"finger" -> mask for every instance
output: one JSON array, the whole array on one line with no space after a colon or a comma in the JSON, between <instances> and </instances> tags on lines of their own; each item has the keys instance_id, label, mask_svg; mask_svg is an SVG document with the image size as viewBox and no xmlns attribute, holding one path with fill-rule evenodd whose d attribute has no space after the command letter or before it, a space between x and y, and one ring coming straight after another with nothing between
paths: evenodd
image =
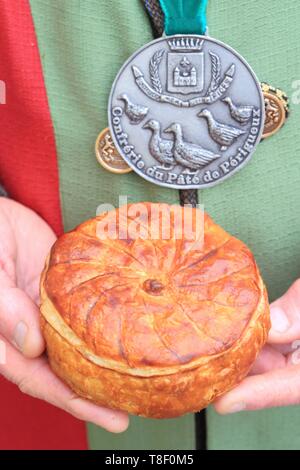
<instances>
[{"instance_id":1,"label":"finger","mask_svg":"<svg viewBox=\"0 0 300 470\"><path fill-rule=\"evenodd\" d=\"M282 355L287 356L287 355L295 350L295 348L293 345L294 341L293 343L283 344L278 344L274 343L270 346L274 349L281 353Z\"/></svg>"},{"instance_id":2,"label":"finger","mask_svg":"<svg viewBox=\"0 0 300 470\"><path fill-rule=\"evenodd\" d=\"M249 375L253 375L262 374L271 370L276 369L284 368L286 365L286 360L285 356L278 351L272 347L267 344L260 353L256 361L251 370Z\"/></svg>"},{"instance_id":3,"label":"finger","mask_svg":"<svg viewBox=\"0 0 300 470\"><path fill-rule=\"evenodd\" d=\"M300 403L300 366L290 366L285 368L268 372L264 374L248 377L238 386L217 400L215 404L216 411L221 414L225 414L232 413L244 410L254 410L273 407L295 405Z\"/></svg>"},{"instance_id":4,"label":"finger","mask_svg":"<svg viewBox=\"0 0 300 470\"><path fill-rule=\"evenodd\" d=\"M0 365L0 372L9 380L17 384L22 392L32 396L46 401L66 411L79 419L90 422L102 427L111 432L117 433L125 431L128 427L129 421L128 415L124 412L112 410L104 407L98 406L86 400L80 398L76 395L55 376L51 370L45 357L44 356L34 360L25 358L16 350L6 342L6 360L5 364Z\"/></svg>"},{"instance_id":5,"label":"finger","mask_svg":"<svg viewBox=\"0 0 300 470\"><path fill-rule=\"evenodd\" d=\"M46 257L55 241L56 237L54 233L47 223L30 209L23 206L21 211L16 205L12 211L11 221L17 220L18 224L14 224L14 231L17 244L18 260L16 267L16 273L18 281L18 287L25 291L33 300L34 302L39 303L39 287L40 275L44 267ZM33 243L27 242L32 239L32 227L34 227L34 231L38 234Z\"/></svg>"},{"instance_id":6,"label":"finger","mask_svg":"<svg viewBox=\"0 0 300 470\"><path fill-rule=\"evenodd\" d=\"M272 344L278 344L291 343L299 338L300 341L300 280L297 280L283 296L271 305L271 319L272 327L269 333L268 342Z\"/></svg>"},{"instance_id":7,"label":"finger","mask_svg":"<svg viewBox=\"0 0 300 470\"><path fill-rule=\"evenodd\" d=\"M7 275L4 270L0 270L0 333L9 341L14 345L26 356L31 358L39 356L43 352L45 347L44 340L41 333L39 322L39 309L26 293L16 287L11 279Z\"/></svg>"}]
</instances>

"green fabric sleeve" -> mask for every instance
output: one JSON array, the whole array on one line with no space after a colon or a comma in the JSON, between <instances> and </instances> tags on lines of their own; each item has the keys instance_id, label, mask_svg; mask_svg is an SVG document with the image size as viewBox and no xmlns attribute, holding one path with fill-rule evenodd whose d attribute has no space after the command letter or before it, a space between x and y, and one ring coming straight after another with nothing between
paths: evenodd
<instances>
[{"instance_id":1,"label":"green fabric sleeve","mask_svg":"<svg viewBox=\"0 0 300 470\"><path fill-rule=\"evenodd\" d=\"M238 50L250 63L261 81L265 81L286 91L291 100L291 115L287 124L276 135L261 143L250 164L228 182L213 189L204 192L202 201L206 209L220 224L246 242L252 248L265 280L271 301L283 294L287 289L300 275L300 224L299 220L300 206L300 136L299 132L300 112L300 104L296 100L294 87L300 76L300 31L299 27L300 13L300 3L296 0L285 2L278 0L265 0L257 2L250 2L246 0L219 0L217 9L211 0L208 15L209 32ZM220 417L211 408L208 413L208 445L210 449L251 449L259 450L300 449L300 407L290 407L256 412L243 412L233 416Z\"/></svg>"}]
</instances>

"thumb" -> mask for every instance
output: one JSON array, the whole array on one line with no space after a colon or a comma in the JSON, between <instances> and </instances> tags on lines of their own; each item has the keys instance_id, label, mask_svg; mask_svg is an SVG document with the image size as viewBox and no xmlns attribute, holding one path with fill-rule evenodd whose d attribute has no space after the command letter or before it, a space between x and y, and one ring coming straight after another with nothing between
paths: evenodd
<instances>
[{"instance_id":1,"label":"thumb","mask_svg":"<svg viewBox=\"0 0 300 470\"><path fill-rule=\"evenodd\" d=\"M15 286L13 282L2 269L0 271L0 333L23 353L25 357L33 358L41 355L45 347L39 324L39 309L29 296L23 291Z\"/></svg>"},{"instance_id":2,"label":"thumb","mask_svg":"<svg viewBox=\"0 0 300 470\"><path fill-rule=\"evenodd\" d=\"M271 320L272 326L269 334L268 343L278 344L291 343L297 340L300 340L300 279L297 280L283 296L277 300L270 306Z\"/></svg>"}]
</instances>

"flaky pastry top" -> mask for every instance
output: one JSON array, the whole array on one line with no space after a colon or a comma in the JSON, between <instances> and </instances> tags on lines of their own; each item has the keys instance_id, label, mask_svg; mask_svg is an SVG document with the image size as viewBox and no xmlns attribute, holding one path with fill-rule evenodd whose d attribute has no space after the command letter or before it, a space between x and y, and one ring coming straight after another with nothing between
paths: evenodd
<instances>
[{"instance_id":1,"label":"flaky pastry top","mask_svg":"<svg viewBox=\"0 0 300 470\"><path fill-rule=\"evenodd\" d=\"M44 291L63 320L94 354L104 359L115 361L133 368L154 367L172 367L190 363L201 357L219 354L229 349L243 334L256 310L262 295L261 279L252 253L246 245L230 235L199 210L163 204L142 203L148 209L143 211L140 204L134 204L87 221L58 239L52 249L44 279ZM183 226L183 219L185 226L194 227L203 219L203 227L191 237L191 229L187 237L177 236ZM112 240L111 222L116 222L116 237ZM107 233L103 235L104 226L108 227Z\"/></svg>"}]
</instances>

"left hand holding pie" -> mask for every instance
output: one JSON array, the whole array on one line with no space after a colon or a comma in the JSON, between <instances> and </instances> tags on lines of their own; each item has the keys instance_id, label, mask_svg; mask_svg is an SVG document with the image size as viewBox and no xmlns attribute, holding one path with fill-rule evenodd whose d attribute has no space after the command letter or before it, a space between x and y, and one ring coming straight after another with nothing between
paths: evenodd
<instances>
[{"instance_id":1,"label":"left hand holding pie","mask_svg":"<svg viewBox=\"0 0 300 470\"><path fill-rule=\"evenodd\" d=\"M214 405L218 413L225 414L246 410L255 410L279 406L295 405L300 404L300 280L297 280L283 296L271 305L271 317L272 325L267 344L258 357L256 362L249 375L236 387L228 393L217 399Z\"/></svg>"}]
</instances>

